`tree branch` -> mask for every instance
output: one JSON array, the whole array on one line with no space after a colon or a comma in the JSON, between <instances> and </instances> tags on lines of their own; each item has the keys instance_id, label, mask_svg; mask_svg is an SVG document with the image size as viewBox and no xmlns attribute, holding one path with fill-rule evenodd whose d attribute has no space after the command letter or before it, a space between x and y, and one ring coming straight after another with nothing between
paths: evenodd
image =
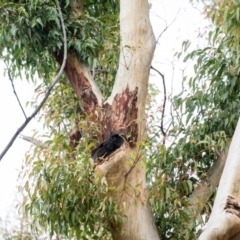
<instances>
[{"instance_id":1,"label":"tree branch","mask_svg":"<svg viewBox=\"0 0 240 240\"><path fill-rule=\"evenodd\" d=\"M152 66L151 65L151 69L153 69L155 71L161 76L162 80L164 93L163 108L162 112L161 123L160 128L162 133L164 137L163 143L165 143L165 139L167 135L164 129L163 124L164 124L163 121L165 113L166 103L166 89L165 78L163 74Z\"/></svg>"},{"instance_id":2,"label":"tree branch","mask_svg":"<svg viewBox=\"0 0 240 240\"><path fill-rule=\"evenodd\" d=\"M59 15L61 22L63 34L64 48L64 56L62 64L60 69L58 73L55 77L52 84L51 85L48 89L45 96L39 105L35 110L30 116L31 117L27 117L25 121L19 128L13 136L3 151L0 156L0 162L4 156L10 148L18 136L28 124L36 115L40 110L48 98L52 90L59 80L60 77L65 67L66 62L67 58L67 42L66 31L62 14L59 4L58 0L55 0L59 14Z\"/></svg>"},{"instance_id":3,"label":"tree branch","mask_svg":"<svg viewBox=\"0 0 240 240\"><path fill-rule=\"evenodd\" d=\"M195 212L194 216L197 217L206 203L209 199L215 189L218 185L225 165L228 154L229 147L230 143L228 143L224 151L220 154L219 154L218 158L213 164L210 168L207 173L207 178L200 181L200 182L191 195L189 200L190 204L195 211Z\"/></svg>"},{"instance_id":4,"label":"tree branch","mask_svg":"<svg viewBox=\"0 0 240 240\"><path fill-rule=\"evenodd\" d=\"M10 73L9 67L6 62L7 61L4 61L5 65L6 65L7 69L8 76L12 86L13 92L15 95L19 105L25 117L26 120L27 118L27 116L25 112L18 96L16 92L12 77Z\"/></svg>"},{"instance_id":5,"label":"tree branch","mask_svg":"<svg viewBox=\"0 0 240 240\"><path fill-rule=\"evenodd\" d=\"M176 20L180 12L180 11L179 9L175 17L170 23L171 24L167 24L167 21L165 20L164 19L165 23L165 27L162 31L157 38L156 43L160 42L159 41L159 40L166 31Z\"/></svg>"}]
</instances>

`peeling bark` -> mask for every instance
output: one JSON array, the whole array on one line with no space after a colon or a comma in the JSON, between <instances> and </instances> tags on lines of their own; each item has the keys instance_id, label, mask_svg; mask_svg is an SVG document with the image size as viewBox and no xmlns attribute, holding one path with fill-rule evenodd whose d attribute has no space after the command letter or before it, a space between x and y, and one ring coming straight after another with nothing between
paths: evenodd
<instances>
[{"instance_id":1,"label":"peeling bark","mask_svg":"<svg viewBox=\"0 0 240 240\"><path fill-rule=\"evenodd\" d=\"M104 99L100 91L92 77L90 71L84 63L79 62L78 58L76 57L75 53L69 53L68 56L65 68L64 70L66 75L70 82L76 94L82 105L83 109L83 110L88 116L90 115L97 118L98 114L97 109L99 105L100 107ZM60 64L62 57L61 59L61 55L55 56L55 58Z\"/></svg>"},{"instance_id":2,"label":"peeling bark","mask_svg":"<svg viewBox=\"0 0 240 240\"><path fill-rule=\"evenodd\" d=\"M117 93L113 100L112 104L106 103L103 104L103 116L101 121L103 128L101 140L103 141L107 139L111 133L123 133L132 148L137 140L138 127L137 120L137 115L138 111L137 106L137 102L138 88L136 87L134 91L129 91L128 85L125 90L121 93Z\"/></svg>"}]
</instances>

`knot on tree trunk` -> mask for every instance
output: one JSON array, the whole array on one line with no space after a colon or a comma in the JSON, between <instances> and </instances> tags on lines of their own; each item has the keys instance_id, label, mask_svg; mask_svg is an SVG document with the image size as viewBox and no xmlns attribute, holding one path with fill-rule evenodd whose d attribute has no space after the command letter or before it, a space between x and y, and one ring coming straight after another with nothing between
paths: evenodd
<instances>
[{"instance_id":1,"label":"knot on tree trunk","mask_svg":"<svg viewBox=\"0 0 240 240\"><path fill-rule=\"evenodd\" d=\"M224 208L225 211L226 209L226 212L233 214L240 218L240 207L238 202L234 197L230 196L228 196L226 204Z\"/></svg>"}]
</instances>

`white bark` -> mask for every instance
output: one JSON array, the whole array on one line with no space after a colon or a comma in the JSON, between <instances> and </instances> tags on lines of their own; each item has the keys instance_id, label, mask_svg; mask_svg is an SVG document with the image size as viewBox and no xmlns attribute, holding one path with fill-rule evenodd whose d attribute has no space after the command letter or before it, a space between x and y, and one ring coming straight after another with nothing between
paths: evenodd
<instances>
[{"instance_id":1,"label":"white bark","mask_svg":"<svg viewBox=\"0 0 240 240\"><path fill-rule=\"evenodd\" d=\"M214 204L213 208L212 213L204 231L199 238L200 240L231 239L232 237L240 232L240 218L237 216L238 212L238 204L240 201L240 185L239 187L240 179L240 121L239 121L234 134L232 142L230 146L229 152L223 173L220 182L216 198ZM225 209L226 207L227 200L229 196L235 201L234 208L229 210L229 208Z\"/></svg>"},{"instance_id":2,"label":"white bark","mask_svg":"<svg viewBox=\"0 0 240 240\"><path fill-rule=\"evenodd\" d=\"M117 200L123 215L126 217L121 227L121 231L120 235L114 228L112 232L114 240L159 240L158 232L154 222L151 210L149 207L147 197L147 189L145 175L146 173L144 164L140 162L130 171L131 167L135 158L136 152L131 150L127 144L124 145L106 161L102 164L97 166L95 170L96 175L100 177L106 177L109 186L114 186L117 188L109 194L114 196Z\"/></svg>"},{"instance_id":3,"label":"white bark","mask_svg":"<svg viewBox=\"0 0 240 240\"><path fill-rule=\"evenodd\" d=\"M144 134L145 124L145 105L147 93L150 68L156 42L149 19L149 6L147 0L120 0L120 25L121 41L119 66L115 82L111 96L107 100L105 104L111 105L113 110L113 115L115 109L125 114L119 114L117 121L120 125L114 129L127 129L126 122L129 126L134 121L138 126L135 133L137 137L136 141L140 142ZM126 219L121 227L121 235L114 228L111 230L114 240L159 240L158 232L154 223L152 213L147 201L146 174L145 165L142 161L142 155L137 144L133 147L126 143L103 163L95 168L96 174L106 177L109 186L115 187L115 191L108 193L116 198L119 208L126 217ZM127 102L129 92L133 92L137 93L133 101L137 103L133 109L130 108L134 105L132 102ZM130 118L135 110L136 116L132 121L128 122L122 119ZM116 101L116 96L121 95L119 101Z\"/></svg>"},{"instance_id":4,"label":"white bark","mask_svg":"<svg viewBox=\"0 0 240 240\"><path fill-rule=\"evenodd\" d=\"M145 117L145 104L148 86L149 73L156 43L155 37L153 33L149 18L149 6L147 0L120 0L120 30L121 38L119 66L112 93L107 102L111 104L116 94L124 91L128 86L130 91L134 91L137 86L138 90L138 99L137 103L138 111L138 122L140 123Z\"/></svg>"}]
</instances>

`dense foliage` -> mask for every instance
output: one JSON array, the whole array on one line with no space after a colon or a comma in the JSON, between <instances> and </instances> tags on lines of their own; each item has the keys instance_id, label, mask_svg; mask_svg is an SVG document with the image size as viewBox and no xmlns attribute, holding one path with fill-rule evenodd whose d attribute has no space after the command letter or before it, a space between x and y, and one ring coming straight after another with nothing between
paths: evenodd
<instances>
[{"instance_id":1,"label":"dense foliage","mask_svg":"<svg viewBox=\"0 0 240 240\"><path fill-rule=\"evenodd\" d=\"M176 113L172 122L172 127L167 135L174 138L171 146L163 150L161 145L153 151L151 163L155 162L159 173L156 177L156 172L152 171L155 180L152 191L152 201L162 239L179 239L179 235L183 239L194 239L196 235L196 226L203 223L208 219L214 199L214 193L201 213L202 218L198 217L196 222L190 205L188 207L188 198L194 189L195 184L201 179L208 179L207 171L212 164L218 157L232 137L239 117L240 78L239 71L239 21L240 1L217 1L205 1L205 7L204 12L210 19L212 24L209 27L208 35L205 36L208 42L207 47L196 50L190 53L186 52L176 53L177 56L185 55L184 61L195 61L194 68L195 75L187 80L189 89L174 97L172 103L175 107ZM189 43L183 42L183 49Z\"/></svg>"},{"instance_id":2,"label":"dense foliage","mask_svg":"<svg viewBox=\"0 0 240 240\"><path fill-rule=\"evenodd\" d=\"M98 239L102 237L107 240L109 234L106 230L108 220L113 219L117 221L119 217L111 198L104 198L103 194L106 190L106 184L104 179L99 183L94 179L91 162L89 164L89 150L87 130L89 128L87 116L83 115L81 106L66 78L62 77L59 83L43 108L40 114L40 119L44 119L44 125L46 132L42 139L49 139L44 142L44 150L35 148L26 159L27 168L21 175L27 181L22 191L28 192L30 198L24 198L24 204L28 212L34 216L33 231L39 234L47 232L51 235L63 235L68 239L74 237L81 239ZM63 39L59 16L56 8L55 1L38 0L34 1L3 1L0 6L0 14L3 21L1 25L1 57L10 64L12 77L24 75L28 80L32 80L36 85L37 100L44 94L44 90L48 87L57 68L55 58L63 47ZM74 18L70 14L73 2L67 1L60 1L67 33L68 52L75 52L80 60L86 63L91 69L97 83L103 94L109 95L115 78L119 55L119 2L114 0L98 1L99 2L89 0L84 2L84 13L80 17L77 12ZM73 128L82 129L83 138L75 151L80 153L76 159L71 151L68 137ZM36 75L40 77L43 81L36 80Z\"/></svg>"},{"instance_id":3,"label":"dense foliage","mask_svg":"<svg viewBox=\"0 0 240 240\"><path fill-rule=\"evenodd\" d=\"M60 53L63 47L63 39L60 20L56 7L55 1L51 0L39 0L27 1L24 0L20 1L2 1L0 7L0 13L2 18L0 43L1 47L1 56L12 64L12 73L19 74L23 71L26 73L26 78L34 80L35 72L48 83L51 81L52 74L57 66L54 57ZM105 85L112 85L113 77L110 73L116 71L118 56L119 37L118 22L119 5L118 1L111 0L95 2L89 0L84 2L84 14L77 13L70 17L75 1L59 1L62 9L67 36L68 52L75 52L80 60L86 62L90 66L94 68L94 71L102 81L98 81L101 89L106 92ZM109 49L116 49L110 52ZM109 66L107 70L105 66Z\"/></svg>"}]
</instances>

